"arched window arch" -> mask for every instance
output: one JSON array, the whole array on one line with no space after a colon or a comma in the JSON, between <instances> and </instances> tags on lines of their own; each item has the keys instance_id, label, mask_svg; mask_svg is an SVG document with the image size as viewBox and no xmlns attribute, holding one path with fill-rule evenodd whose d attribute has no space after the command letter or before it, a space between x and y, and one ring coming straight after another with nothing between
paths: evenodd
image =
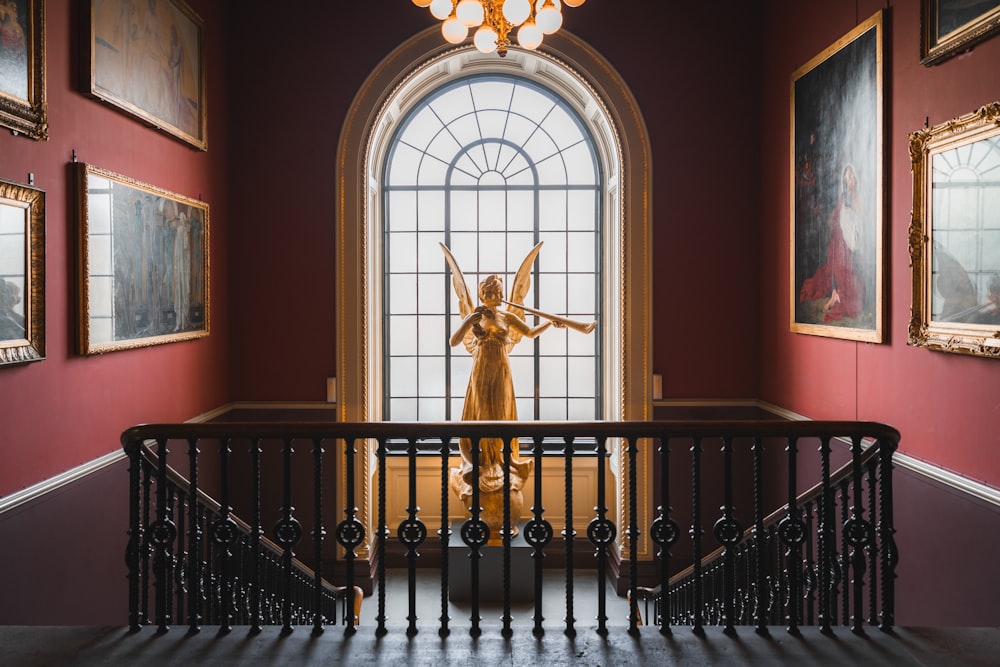
<instances>
[{"instance_id":1,"label":"arched window arch","mask_svg":"<svg viewBox=\"0 0 1000 667\"><path fill-rule=\"evenodd\" d=\"M520 76L552 91L568 105L590 133L599 165L600 285L596 287L600 312L600 379L598 387L601 417L611 420L650 419L652 407L651 292L652 205L650 148L644 120L625 82L602 56L565 29L548 37L544 48L534 52L512 49L505 58L481 54L469 45L454 47L441 41L439 29L431 26L396 49L371 73L355 96L342 129L337 154L335 195L337 208L336 232L337 404L339 418L348 422L385 419L383 387L386 303L383 282L386 270L382 249L385 218L381 172L394 135L405 116L431 92L454 81L476 74ZM639 525L647 523L652 512L652 448L643 446L637 468ZM611 467L616 497L613 510L622 524L627 474L624 448L612 442ZM374 535L369 504L371 498L374 446L362 444L361 518ZM651 558L649 536L641 535L636 551L639 558Z\"/></svg>"},{"instance_id":2,"label":"arched window arch","mask_svg":"<svg viewBox=\"0 0 1000 667\"><path fill-rule=\"evenodd\" d=\"M436 421L459 417L471 360L465 350L447 344L460 319L440 243L452 249L473 295L479 278L495 273L508 283L535 244L545 244L535 264L527 304L586 322L601 320L600 298L603 178L592 135L575 111L553 91L522 76L488 73L465 76L431 91L408 112L394 132L381 171L383 295L383 418L399 421ZM520 419L591 420L602 418L600 356L601 328L587 336L568 329L552 329L541 337L518 344L510 354Z\"/></svg>"}]
</instances>

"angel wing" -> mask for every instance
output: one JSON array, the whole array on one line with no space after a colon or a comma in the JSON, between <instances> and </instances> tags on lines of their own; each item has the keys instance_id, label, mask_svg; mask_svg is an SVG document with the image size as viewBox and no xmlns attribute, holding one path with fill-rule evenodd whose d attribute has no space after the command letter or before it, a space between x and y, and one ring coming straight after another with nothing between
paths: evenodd
<instances>
[{"instance_id":1,"label":"angel wing","mask_svg":"<svg viewBox=\"0 0 1000 667\"><path fill-rule=\"evenodd\" d=\"M463 319L475 310L475 305L473 301L465 279L455 259L447 246L442 243L439 243L442 249L452 274L452 284L457 297L458 297L460 315ZM474 348L472 341L473 335L471 331L465 335L463 342L467 350L472 352Z\"/></svg>"},{"instance_id":2,"label":"angel wing","mask_svg":"<svg viewBox=\"0 0 1000 667\"><path fill-rule=\"evenodd\" d=\"M531 268L544 242L540 242L532 248L522 262L511 285L509 301L512 304L523 305L523 301L529 290L531 281ZM515 330L510 330L509 335L510 341L508 350L519 342L523 336ZM511 304L507 309L523 320L525 316L523 309Z\"/></svg>"}]
</instances>

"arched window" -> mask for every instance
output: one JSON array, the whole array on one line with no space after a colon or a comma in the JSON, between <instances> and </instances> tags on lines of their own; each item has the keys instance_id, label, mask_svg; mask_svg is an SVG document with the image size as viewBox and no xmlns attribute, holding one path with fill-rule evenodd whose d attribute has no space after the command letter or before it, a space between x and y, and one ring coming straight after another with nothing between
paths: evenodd
<instances>
[{"instance_id":1,"label":"arched window","mask_svg":"<svg viewBox=\"0 0 1000 667\"><path fill-rule=\"evenodd\" d=\"M459 418L471 363L465 348L448 346L449 335L460 323L455 294L440 244L450 248L461 268L474 299L479 278L499 274L509 294L512 278L531 249L540 241L544 245L533 267L527 305L582 321L600 321L601 257L603 180L593 138L578 114L555 92L521 76L502 74L476 74L454 80L426 94L402 119L391 141L381 173L383 297L383 417L398 421L439 421ZM600 328L588 335L568 329L551 329L537 339L521 341L510 353L520 419L587 420L600 419Z\"/></svg>"}]
</instances>

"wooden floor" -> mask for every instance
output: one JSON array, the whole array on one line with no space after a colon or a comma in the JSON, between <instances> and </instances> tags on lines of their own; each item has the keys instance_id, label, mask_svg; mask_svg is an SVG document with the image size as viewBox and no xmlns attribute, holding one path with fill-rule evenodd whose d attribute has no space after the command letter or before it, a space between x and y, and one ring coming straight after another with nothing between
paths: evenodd
<instances>
[{"instance_id":1,"label":"wooden floor","mask_svg":"<svg viewBox=\"0 0 1000 667\"><path fill-rule=\"evenodd\" d=\"M789 635L784 628L772 628L763 636L744 626L732 637L711 626L701 638L685 627L664 635L655 627L641 627L635 637L628 633L627 604L608 590L608 633L597 633L596 611L597 576L594 572L578 571L574 578L573 615L575 633L566 634L565 576L558 572L547 573L543 596L544 636L533 635L534 604L526 601L512 605L512 636L502 636L502 605L484 602L480 610L482 635L470 637L470 603L451 602L448 609L450 633L440 637L441 595L437 571L424 571L416 582L417 634L407 635L410 596L404 571L390 571L386 588L386 636L376 637L377 597L365 598L360 626L355 634L346 634L342 626L329 627L315 637L308 626L299 627L284 637L276 626L252 636L244 626L222 636L212 627L190 636L182 626L158 636L153 626L132 634L124 627L46 627L0 626L0 664L19 667L141 665L145 667L178 666L301 665L432 665L481 665L489 667L512 665L628 665L687 666L798 665L975 666L1000 664L1000 630L995 628L897 629L890 635L871 628L863 635L854 635L846 628L837 628L832 636L825 636L815 628L804 628L799 638Z\"/></svg>"}]
</instances>

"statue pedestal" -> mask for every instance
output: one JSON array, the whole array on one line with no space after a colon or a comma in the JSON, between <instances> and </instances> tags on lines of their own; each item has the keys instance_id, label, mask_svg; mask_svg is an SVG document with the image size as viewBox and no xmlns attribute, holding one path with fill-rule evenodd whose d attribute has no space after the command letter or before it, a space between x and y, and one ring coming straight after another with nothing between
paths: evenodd
<instances>
[{"instance_id":1,"label":"statue pedestal","mask_svg":"<svg viewBox=\"0 0 1000 667\"><path fill-rule=\"evenodd\" d=\"M471 600L471 549L462 541L460 533L464 520L452 522L448 546L449 580L449 596L452 601L466 602ZM518 535L512 538L510 544L510 602L533 602L534 565L531 546L522 538L525 521L518 523ZM483 557L479 559L479 602L503 602L503 546L484 546L480 551Z\"/></svg>"}]
</instances>

